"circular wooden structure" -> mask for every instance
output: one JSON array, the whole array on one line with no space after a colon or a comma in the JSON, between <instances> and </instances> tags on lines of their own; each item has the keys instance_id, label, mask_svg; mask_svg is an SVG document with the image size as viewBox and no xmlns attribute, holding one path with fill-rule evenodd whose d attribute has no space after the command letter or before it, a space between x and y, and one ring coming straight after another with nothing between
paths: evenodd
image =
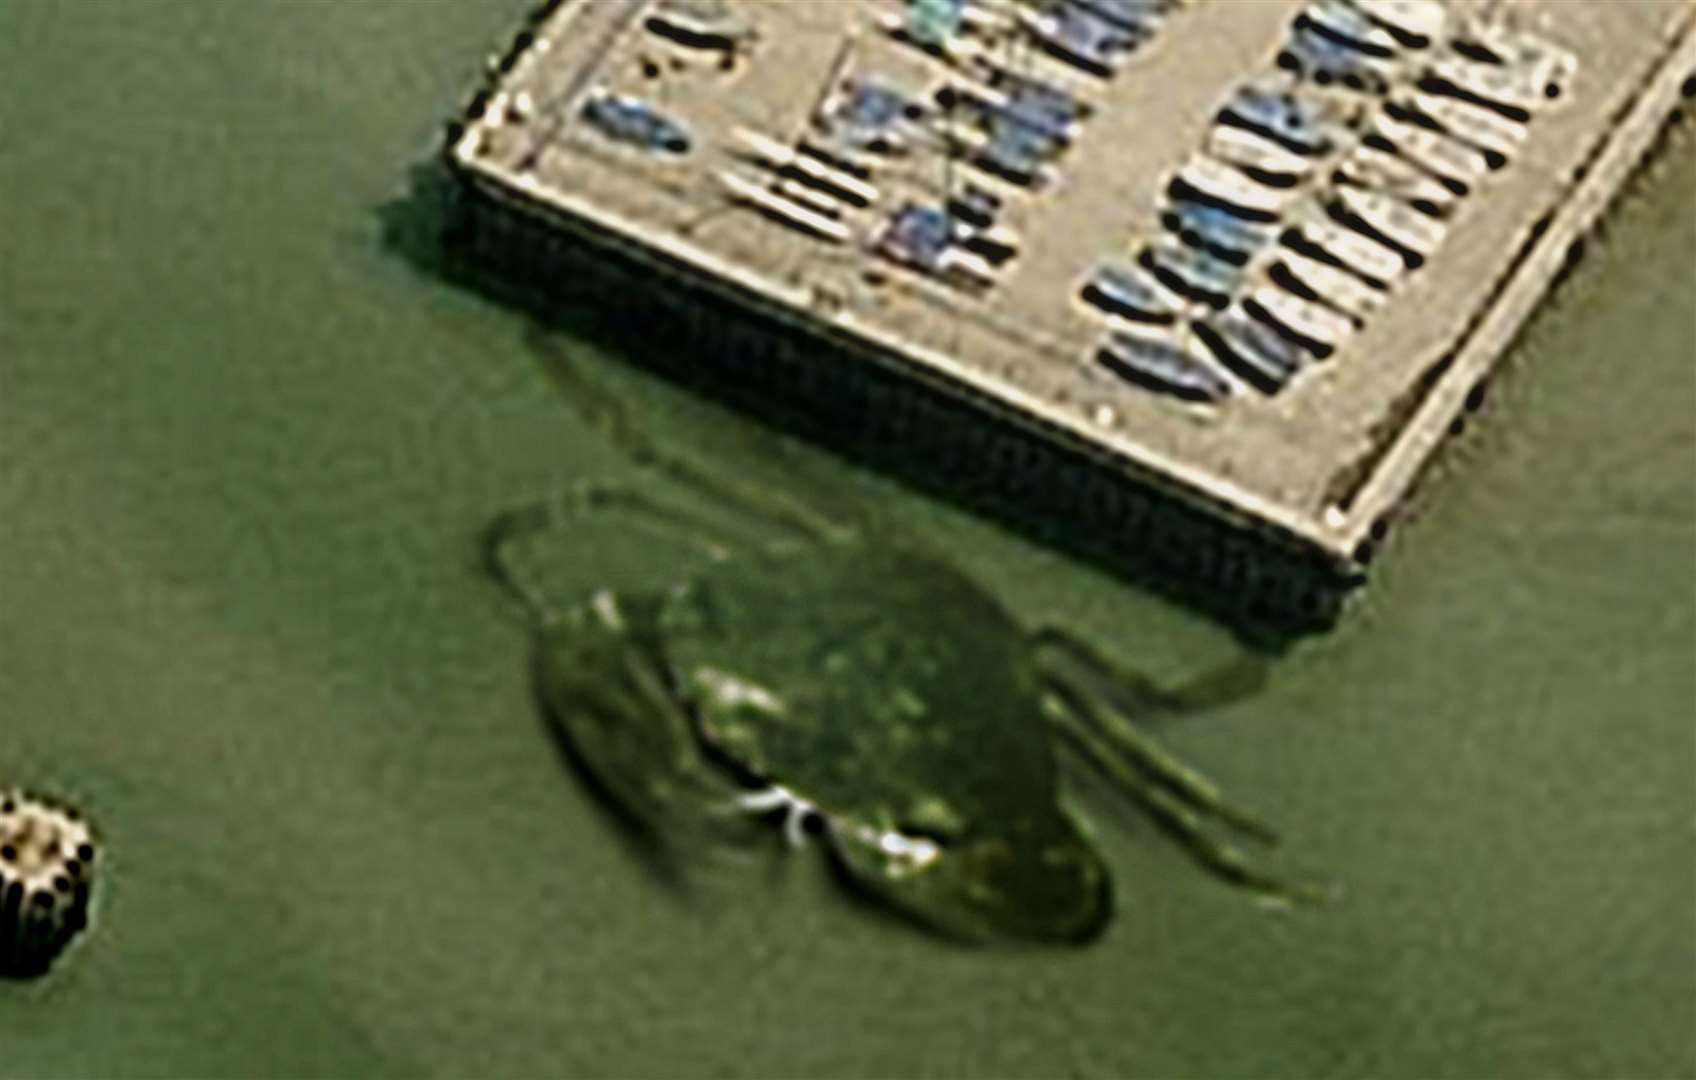
<instances>
[{"instance_id":1,"label":"circular wooden structure","mask_svg":"<svg viewBox=\"0 0 1696 1080\"><path fill-rule=\"evenodd\" d=\"M44 972L67 944L86 926L98 852L92 831L75 808L0 787L0 975L32 975Z\"/></svg>"}]
</instances>

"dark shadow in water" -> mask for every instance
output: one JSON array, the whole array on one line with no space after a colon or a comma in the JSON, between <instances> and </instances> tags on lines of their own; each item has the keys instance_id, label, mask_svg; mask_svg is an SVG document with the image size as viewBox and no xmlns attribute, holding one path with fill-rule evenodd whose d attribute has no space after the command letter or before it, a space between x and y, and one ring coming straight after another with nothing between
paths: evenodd
<instances>
[{"instance_id":1,"label":"dark shadow in water","mask_svg":"<svg viewBox=\"0 0 1696 1080\"><path fill-rule=\"evenodd\" d=\"M0 965L0 984L9 983L23 984L42 978L51 970L51 963L38 963L27 967L8 966Z\"/></svg>"},{"instance_id":2,"label":"dark shadow in water","mask_svg":"<svg viewBox=\"0 0 1696 1080\"><path fill-rule=\"evenodd\" d=\"M1247 648L1277 656L1303 635L1331 627L1344 598L1359 582L1313 556L1247 537L1192 509L1105 474L1073 453L1012 434L1004 423L893 375L883 376L902 396L925 400L911 425L891 432L881 387L818 385L849 365L810 364L807 372L772 378L777 362L763 358L757 379L738 350L703 347L702 319L715 328L736 318L729 310L710 310L692 320L655 301L654 278L634 277L612 257L547 238L490 232L531 226L502 221L491 227L488 208L480 200L476 211L444 164L431 160L412 169L408 192L376 208L385 248L424 274L476 294L641 366L773 429L805 439L858 467L869 468L1080 559L1123 581L1220 620Z\"/></svg>"}]
</instances>

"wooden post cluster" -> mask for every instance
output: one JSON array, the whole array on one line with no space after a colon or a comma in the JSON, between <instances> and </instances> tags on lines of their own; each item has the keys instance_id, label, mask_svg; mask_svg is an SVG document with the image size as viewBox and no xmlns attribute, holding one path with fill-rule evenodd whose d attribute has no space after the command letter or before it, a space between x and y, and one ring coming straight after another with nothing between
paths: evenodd
<instances>
[{"instance_id":1,"label":"wooden post cluster","mask_svg":"<svg viewBox=\"0 0 1696 1080\"><path fill-rule=\"evenodd\" d=\"M76 809L11 789L0 788L0 975L33 975L45 972L58 954L86 925L98 854L92 831Z\"/></svg>"}]
</instances>

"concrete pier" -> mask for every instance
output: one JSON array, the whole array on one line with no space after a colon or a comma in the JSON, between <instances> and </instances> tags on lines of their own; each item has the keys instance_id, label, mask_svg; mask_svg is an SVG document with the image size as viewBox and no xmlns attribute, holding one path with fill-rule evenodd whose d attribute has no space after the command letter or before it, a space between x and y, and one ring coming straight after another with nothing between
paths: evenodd
<instances>
[{"instance_id":1,"label":"concrete pier","mask_svg":"<svg viewBox=\"0 0 1696 1080\"><path fill-rule=\"evenodd\" d=\"M1440 36L1389 65L1385 86L1361 92L1279 64L1310 6L1298 0L1214 0L1177 7L1105 78L1044 47L1036 29L1049 6L1007 0L972 4L973 21L941 50L924 50L900 31L904 8L893 0L790 4L737 0L705 5L669 0L570 0L545 9L501 58L449 142L449 164L478 199L534 227L501 233L500 244L537 244L551 232L617 255L625 300L695 296L699 337L768 360L744 362L745 378L913 384L1033 437L1034 449L982 451L985 469L1001 458L1042 458L1045 445L1102 471L1113 483L1079 499L1125 506L1146 490L1210 523L1210 573L1230 587L1265 591L1291 576L1353 583L1418 475L1563 266L1568 251L1609 204L1696 72L1695 4L1654 0L1580 4L1549 0L1452 0ZM1345 117L1338 145L1287 192L1275 232L1318 217L1336 200L1338 163L1375 132L1398 132L1390 151L1413 157L1398 125L1416 95L1449 94L1433 74L1458 56L1452 43L1482 26L1524 36L1574 60L1555 99L1535 103L1512 129L1510 153L1473 177L1439 226L1442 240L1382 291L1381 304L1326 356L1309 360L1275 395L1240 386L1224 400L1197 404L1115 379L1094 357L1118 321L1079 299L1083 285L1102 261L1127 261L1162 236L1171 176L1211 143L1222 107L1246 85L1274 80ZM943 89L994 99L1020 81L1057 89L1086 112L1034 185L971 164L995 124L949 105ZM887 257L890 226L904 207L957 200L970 189L993 198L999 231L1016 238L1017 254L997 265L962 258L959 275L920 271ZM858 82L892 88L922 111L891 127L901 147L832 158L829 117ZM609 136L584 118L591 100L636 100L689 133L686 153L656 153ZM664 26L705 12L751 34L727 48L680 45ZM1288 235L1249 257L1232 305L1268 282ZM1119 510L1103 516L1131 542L1151 541ZM1193 304L1178 325L1203 324L1213 313ZM1269 566L1245 553L1256 545L1279 553ZM1157 543L1184 549L1187 526ZM893 397L860 408L899 411Z\"/></svg>"}]
</instances>

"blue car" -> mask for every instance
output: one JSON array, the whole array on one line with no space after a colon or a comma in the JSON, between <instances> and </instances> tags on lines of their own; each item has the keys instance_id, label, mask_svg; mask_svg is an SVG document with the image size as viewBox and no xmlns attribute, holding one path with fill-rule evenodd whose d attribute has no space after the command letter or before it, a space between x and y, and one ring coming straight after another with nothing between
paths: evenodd
<instances>
[{"instance_id":1,"label":"blue car","mask_svg":"<svg viewBox=\"0 0 1696 1080\"><path fill-rule=\"evenodd\" d=\"M583 120L609 139L637 146L650 151L681 155L691 149L692 141L686 128L639 99L602 92L591 97L582 105L581 114Z\"/></svg>"}]
</instances>

